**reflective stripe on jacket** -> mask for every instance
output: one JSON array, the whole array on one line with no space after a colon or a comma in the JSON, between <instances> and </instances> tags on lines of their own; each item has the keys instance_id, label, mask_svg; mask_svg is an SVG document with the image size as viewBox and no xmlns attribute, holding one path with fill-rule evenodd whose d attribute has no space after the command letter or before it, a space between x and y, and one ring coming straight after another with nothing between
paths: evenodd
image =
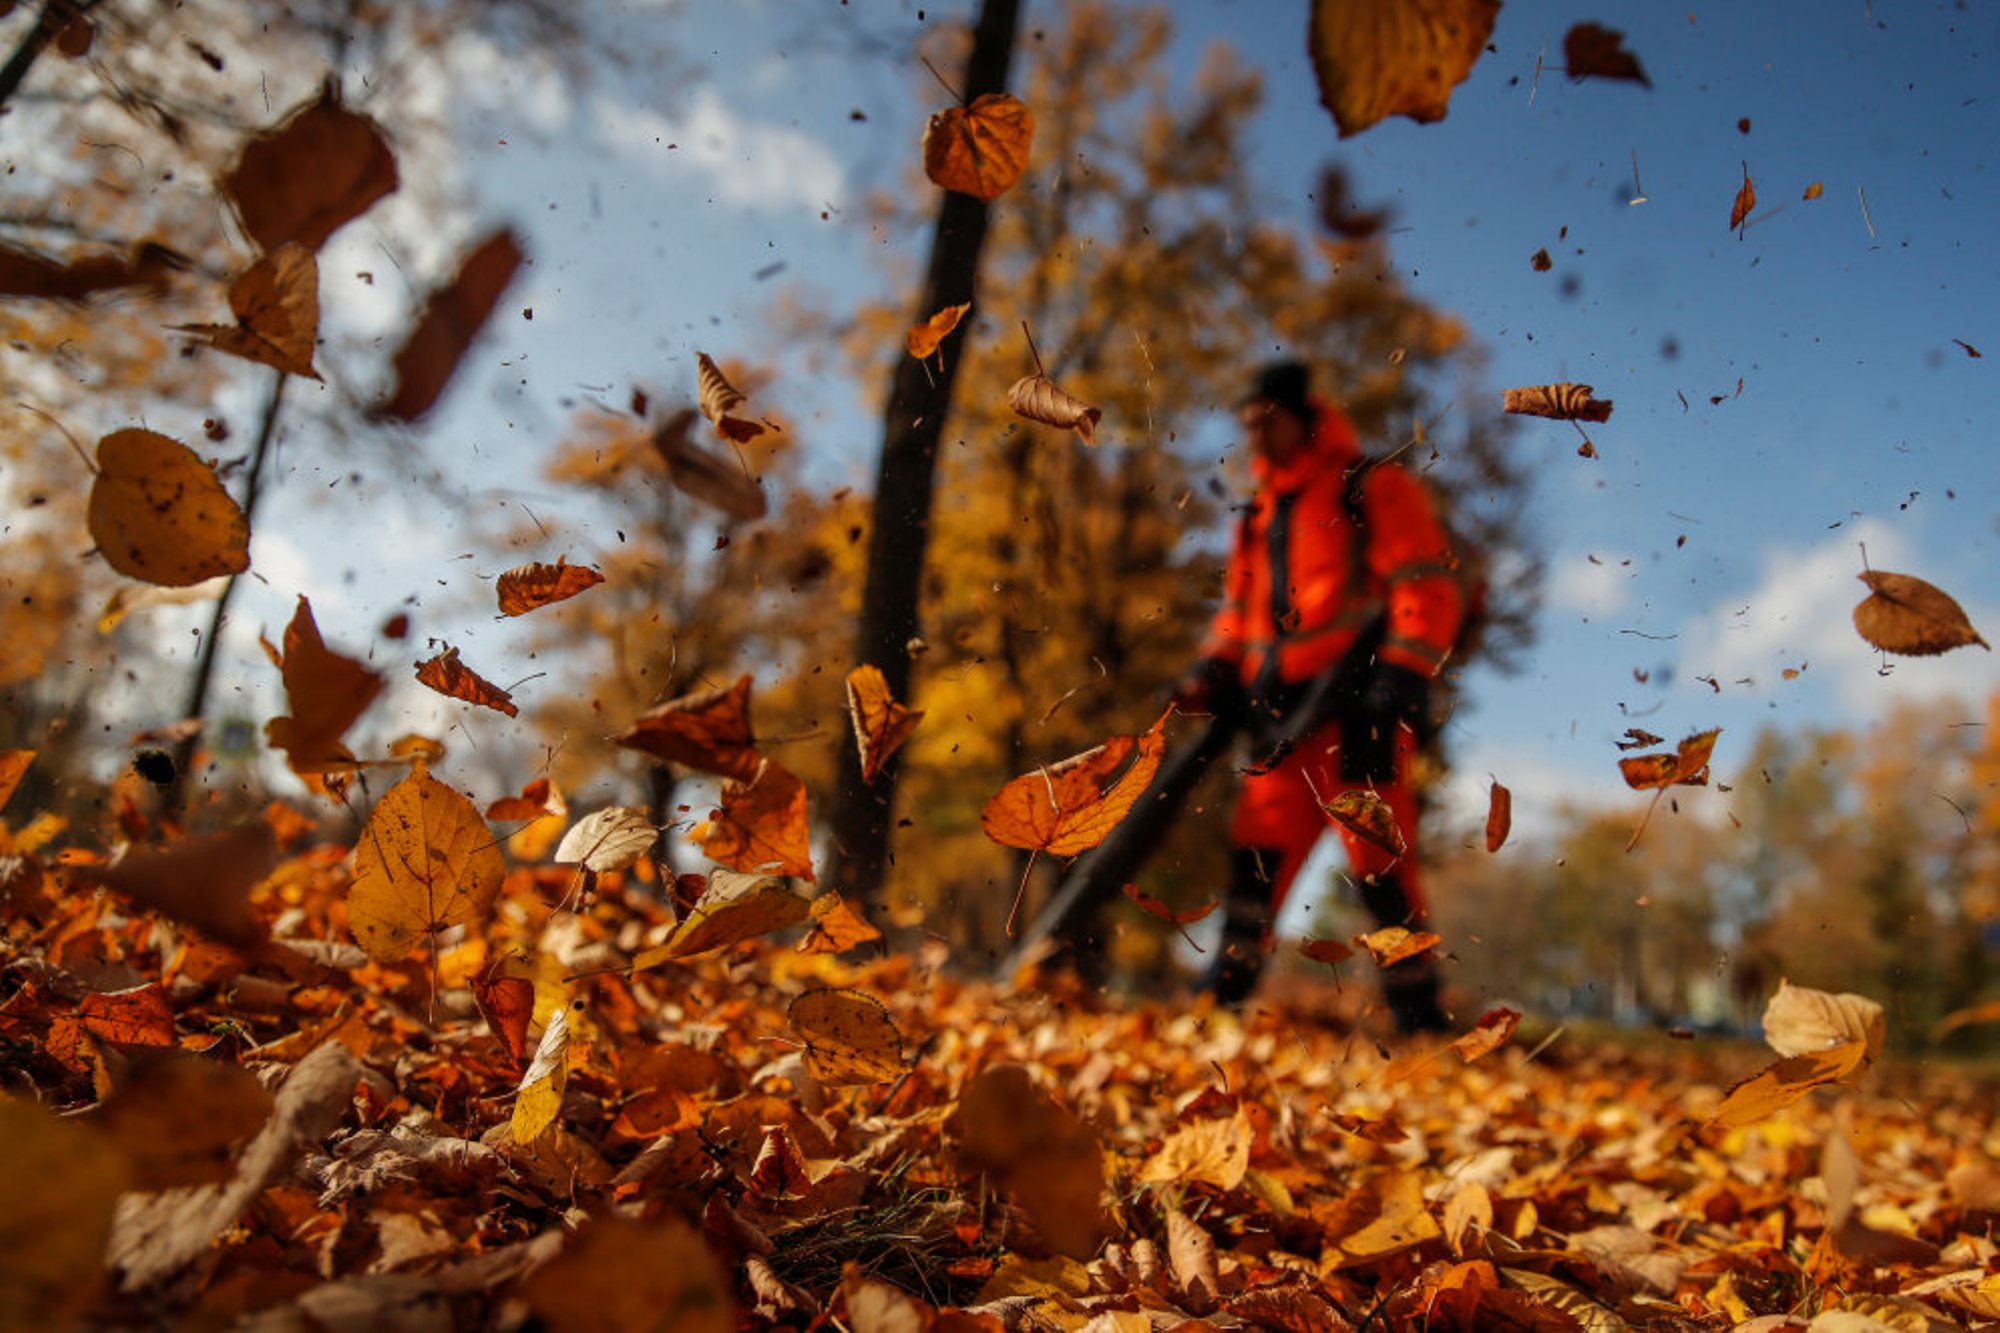
<instances>
[{"instance_id":1,"label":"reflective stripe on jacket","mask_svg":"<svg viewBox=\"0 0 2000 1333\"><path fill-rule=\"evenodd\" d=\"M1254 684L1275 649L1277 679L1288 684L1308 680L1337 665L1365 630L1387 612L1378 658L1432 676L1442 667L1458 632L1464 601L1449 541L1425 487L1395 463L1371 463L1361 475L1356 498L1366 532L1358 537L1349 513L1349 473L1363 462L1354 425L1342 412L1317 402L1318 420L1308 450L1281 469L1253 459L1258 490L1238 523L1225 579L1225 597L1203 644L1202 654L1234 661L1244 684Z\"/></svg>"}]
</instances>

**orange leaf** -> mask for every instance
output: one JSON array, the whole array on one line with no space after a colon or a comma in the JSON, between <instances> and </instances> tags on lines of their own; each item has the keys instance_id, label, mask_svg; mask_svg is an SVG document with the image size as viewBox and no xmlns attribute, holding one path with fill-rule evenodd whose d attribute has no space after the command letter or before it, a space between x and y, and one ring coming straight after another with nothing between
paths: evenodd
<instances>
[{"instance_id":1,"label":"orange leaf","mask_svg":"<svg viewBox=\"0 0 2000 1333\"><path fill-rule=\"evenodd\" d=\"M1139 737L1120 736L1090 750L1009 781L985 806L980 821L989 838L1004 845L1069 857L1095 846L1121 821L1151 781L1165 752L1164 726L1171 709Z\"/></svg>"},{"instance_id":2,"label":"orange leaf","mask_svg":"<svg viewBox=\"0 0 2000 1333\"><path fill-rule=\"evenodd\" d=\"M1807 186L1802 196L1804 201L1815 201L1823 196L1823 182L1814 181Z\"/></svg>"},{"instance_id":3,"label":"orange leaf","mask_svg":"<svg viewBox=\"0 0 2000 1333\"><path fill-rule=\"evenodd\" d=\"M330 651L323 642L307 598L300 596L294 615L283 636L283 655L277 658L291 715L272 719L265 728L270 744L287 751L290 765L298 773L323 772L333 765L354 762L340 738L383 689L382 678L356 660Z\"/></svg>"},{"instance_id":4,"label":"orange leaf","mask_svg":"<svg viewBox=\"0 0 2000 1333\"><path fill-rule=\"evenodd\" d=\"M1751 178L1745 163L1742 184L1734 199L1730 218L1730 229L1738 230L1743 228L1748 216L1756 206L1756 196Z\"/></svg>"},{"instance_id":5,"label":"orange leaf","mask_svg":"<svg viewBox=\"0 0 2000 1333\"><path fill-rule=\"evenodd\" d=\"M838 893L826 892L815 898L811 905L811 930L796 946L799 953L841 953L865 943L881 939L881 932L854 911Z\"/></svg>"},{"instance_id":6,"label":"orange leaf","mask_svg":"<svg viewBox=\"0 0 2000 1333\"><path fill-rule=\"evenodd\" d=\"M1076 431L1086 444L1095 445L1095 428L1102 415L1101 410L1084 402L1059 388L1046 375L1037 374L1022 377L1008 390L1009 407L1019 415L1033 421Z\"/></svg>"},{"instance_id":7,"label":"orange leaf","mask_svg":"<svg viewBox=\"0 0 2000 1333\"><path fill-rule=\"evenodd\" d=\"M1703 785L1707 784L1709 762L1720 728L1689 735L1678 743L1676 751L1623 757L1618 761L1621 774L1628 786L1636 790L1658 789L1673 785Z\"/></svg>"},{"instance_id":8,"label":"orange leaf","mask_svg":"<svg viewBox=\"0 0 2000 1333\"><path fill-rule=\"evenodd\" d=\"M719 870L712 873L692 908L665 942L641 951L634 959L633 971L643 971L666 961L691 957L797 924L812 915L813 905L790 880L776 875Z\"/></svg>"},{"instance_id":9,"label":"orange leaf","mask_svg":"<svg viewBox=\"0 0 2000 1333\"><path fill-rule=\"evenodd\" d=\"M720 456L693 441L690 430L699 415L692 409L682 409L654 428L649 438L666 466L670 482L686 495L716 508L732 517L745 520L759 519L768 511L768 499L758 480L748 472L740 458Z\"/></svg>"},{"instance_id":10,"label":"orange leaf","mask_svg":"<svg viewBox=\"0 0 2000 1333\"><path fill-rule=\"evenodd\" d=\"M1441 942L1441 937L1431 932L1410 930L1401 926L1390 926L1362 935L1355 936L1353 942L1368 952L1380 967L1385 968L1422 954Z\"/></svg>"},{"instance_id":11,"label":"orange leaf","mask_svg":"<svg viewBox=\"0 0 2000 1333\"><path fill-rule=\"evenodd\" d=\"M1027 1069L1018 1063L989 1064L965 1084L946 1126L956 1142L954 1154L959 1171L985 1173L1011 1194L1053 1248L1068 1255L1089 1256L1096 1252L1107 1230L1103 1202L1105 1154L1092 1127L1037 1085Z\"/></svg>"},{"instance_id":12,"label":"orange leaf","mask_svg":"<svg viewBox=\"0 0 2000 1333\"><path fill-rule=\"evenodd\" d=\"M1485 846L1488 853L1495 853L1505 844L1511 830L1511 791L1496 780L1490 785L1489 806L1485 827Z\"/></svg>"},{"instance_id":13,"label":"orange leaf","mask_svg":"<svg viewBox=\"0 0 2000 1333\"><path fill-rule=\"evenodd\" d=\"M377 804L354 852L354 878L346 897L351 930L368 957L383 964L400 962L415 944L437 930L481 920L500 888L505 867L491 832L467 797L432 778L420 759L410 775L390 790Z\"/></svg>"},{"instance_id":14,"label":"orange leaf","mask_svg":"<svg viewBox=\"0 0 2000 1333\"><path fill-rule=\"evenodd\" d=\"M505 572L495 581L500 614L511 617L571 598L603 582L603 574L589 566L569 566L564 558L559 558L556 564L531 563Z\"/></svg>"},{"instance_id":15,"label":"orange leaf","mask_svg":"<svg viewBox=\"0 0 2000 1333\"><path fill-rule=\"evenodd\" d=\"M909 355L922 360L936 354L943 340L954 331L970 307L970 302L943 307L921 324L910 328L906 334L906 345Z\"/></svg>"},{"instance_id":16,"label":"orange leaf","mask_svg":"<svg viewBox=\"0 0 2000 1333\"><path fill-rule=\"evenodd\" d=\"M482 241L465 257L450 284L432 293L394 359L396 387L389 399L374 409L375 415L384 419L409 422L421 417L435 404L525 258L513 232L503 229Z\"/></svg>"},{"instance_id":17,"label":"orange leaf","mask_svg":"<svg viewBox=\"0 0 2000 1333\"><path fill-rule=\"evenodd\" d=\"M252 949L265 938L264 930L251 913L247 901L253 888L270 873L276 862L276 840L269 825L256 821L217 833L183 839L157 848L133 849L115 863L101 866L75 867L74 876L103 885L145 907L155 909L239 951Z\"/></svg>"},{"instance_id":18,"label":"orange leaf","mask_svg":"<svg viewBox=\"0 0 2000 1333\"><path fill-rule=\"evenodd\" d=\"M1451 92L1464 80L1487 43L1500 5L1498 0L1313 0L1308 42L1323 104L1332 112L1342 138L1356 134L1390 115L1405 115L1421 123L1444 118Z\"/></svg>"},{"instance_id":19,"label":"orange leaf","mask_svg":"<svg viewBox=\"0 0 2000 1333\"><path fill-rule=\"evenodd\" d=\"M490 803L485 812L487 820L507 822L533 820L552 815L567 815L567 805L549 778L543 777L532 782L517 796L502 797Z\"/></svg>"},{"instance_id":20,"label":"orange leaf","mask_svg":"<svg viewBox=\"0 0 2000 1333\"><path fill-rule=\"evenodd\" d=\"M720 809L689 835L712 861L742 872L761 871L813 880L806 789L797 777L776 763L764 759L751 780L725 779Z\"/></svg>"},{"instance_id":21,"label":"orange leaf","mask_svg":"<svg viewBox=\"0 0 2000 1333\"><path fill-rule=\"evenodd\" d=\"M481 975L471 980L470 985L476 1005L517 1069L524 1069L529 1056L528 1034L532 1022L535 999L534 984L521 960L503 956L492 961Z\"/></svg>"},{"instance_id":22,"label":"orange leaf","mask_svg":"<svg viewBox=\"0 0 2000 1333\"><path fill-rule=\"evenodd\" d=\"M89 531L112 569L131 578L169 587L187 587L220 575L238 574L249 568L250 527L246 516L207 463L181 443L149 430L128 428L104 436L97 447L97 471L86 506Z\"/></svg>"},{"instance_id":23,"label":"orange leaf","mask_svg":"<svg viewBox=\"0 0 2000 1333\"><path fill-rule=\"evenodd\" d=\"M649 710L615 740L618 745L667 761L738 780L753 778L761 761L756 751L750 716L751 677L745 674L731 686L692 693Z\"/></svg>"},{"instance_id":24,"label":"orange leaf","mask_svg":"<svg viewBox=\"0 0 2000 1333\"><path fill-rule=\"evenodd\" d=\"M848 707L858 746L864 781L872 782L885 762L904 744L924 714L919 710L912 710L894 700L882 672L872 665L864 664L853 669L845 679Z\"/></svg>"},{"instance_id":25,"label":"orange leaf","mask_svg":"<svg viewBox=\"0 0 2000 1333\"><path fill-rule=\"evenodd\" d=\"M1782 1059L1733 1087L1708 1122L1719 1128L1736 1128L1762 1120L1797 1102L1814 1088L1846 1079L1864 1064L1867 1058L1867 1041L1857 1040L1822 1051Z\"/></svg>"},{"instance_id":26,"label":"orange leaf","mask_svg":"<svg viewBox=\"0 0 2000 1333\"><path fill-rule=\"evenodd\" d=\"M333 232L398 187L395 158L379 127L372 120L341 107L336 86L330 82L319 99L292 112L280 126L251 140L221 184L249 235L267 252L294 241L316 252Z\"/></svg>"},{"instance_id":27,"label":"orange leaf","mask_svg":"<svg viewBox=\"0 0 2000 1333\"><path fill-rule=\"evenodd\" d=\"M725 438L741 443L764 433L765 428L759 423L733 415L734 409L746 402L746 397L732 385L712 359L704 353L697 353L698 399L701 411Z\"/></svg>"},{"instance_id":28,"label":"orange leaf","mask_svg":"<svg viewBox=\"0 0 2000 1333\"><path fill-rule=\"evenodd\" d=\"M176 1043L172 1008L163 989L156 985L145 985L121 991L86 995L78 1006L78 1015L85 1029L102 1040L125 1045L173 1047Z\"/></svg>"},{"instance_id":29,"label":"orange leaf","mask_svg":"<svg viewBox=\"0 0 2000 1333\"><path fill-rule=\"evenodd\" d=\"M38 752L30 749L16 749L0 753L0 809L5 807Z\"/></svg>"},{"instance_id":30,"label":"orange leaf","mask_svg":"<svg viewBox=\"0 0 2000 1333\"><path fill-rule=\"evenodd\" d=\"M700 1232L677 1216L643 1222L608 1213L586 1223L557 1256L537 1268L516 1285L514 1293L550 1329L580 1330L658 1328L684 1333L729 1333L737 1327L732 1280L716 1262Z\"/></svg>"},{"instance_id":31,"label":"orange leaf","mask_svg":"<svg viewBox=\"0 0 2000 1333\"><path fill-rule=\"evenodd\" d=\"M518 707L512 702L510 693L482 677L460 661L457 648L447 645L439 655L416 664L416 680L438 693L496 710L510 717L518 716Z\"/></svg>"},{"instance_id":32,"label":"orange leaf","mask_svg":"<svg viewBox=\"0 0 2000 1333\"><path fill-rule=\"evenodd\" d=\"M1594 77L1632 81L1650 87L1650 81L1638 60L1625 46L1622 33L1594 22L1581 22L1572 26L1565 35L1563 46L1565 68L1572 80Z\"/></svg>"},{"instance_id":33,"label":"orange leaf","mask_svg":"<svg viewBox=\"0 0 2000 1333\"><path fill-rule=\"evenodd\" d=\"M1369 844L1393 856L1400 857L1406 853L1407 845L1391 807L1376 793L1362 789L1343 792L1320 804L1323 810L1331 819Z\"/></svg>"},{"instance_id":34,"label":"orange leaf","mask_svg":"<svg viewBox=\"0 0 2000 1333\"><path fill-rule=\"evenodd\" d=\"M236 325L175 325L175 330L203 335L212 348L290 373L321 379L312 365L319 324L318 266L312 250L296 243L289 243L261 257L231 284L228 297Z\"/></svg>"},{"instance_id":35,"label":"orange leaf","mask_svg":"<svg viewBox=\"0 0 2000 1333\"><path fill-rule=\"evenodd\" d=\"M830 1087L892 1081L906 1072L902 1036L885 1006L870 995L851 990L827 988L805 992L792 1002L787 1012L787 1022L805 1042L804 1061L816 1080Z\"/></svg>"},{"instance_id":36,"label":"orange leaf","mask_svg":"<svg viewBox=\"0 0 2000 1333\"><path fill-rule=\"evenodd\" d=\"M937 186L990 202L1013 186L1027 166L1035 125L1032 109L1018 99L1005 93L989 93L974 99L969 106L948 108L931 115L923 137L922 154L926 176Z\"/></svg>"},{"instance_id":37,"label":"orange leaf","mask_svg":"<svg viewBox=\"0 0 2000 1333\"><path fill-rule=\"evenodd\" d=\"M1347 945L1338 941L1326 939L1307 939L1300 943L1299 950L1302 955L1310 959L1330 965L1335 965L1353 956L1354 950Z\"/></svg>"},{"instance_id":38,"label":"orange leaf","mask_svg":"<svg viewBox=\"0 0 2000 1333\"><path fill-rule=\"evenodd\" d=\"M1886 652L1915 656L1930 656L1971 644L1992 650L1970 622L1962 607L1953 597L1928 582L1910 575L1868 570L1858 576L1872 592L1853 609L1853 620L1858 633L1870 644Z\"/></svg>"},{"instance_id":39,"label":"orange leaf","mask_svg":"<svg viewBox=\"0 0 2000 1333\"><path fill-rule=\"evenodd\" d=\"M1592 386L1568 383L1552 384L1507 389L1503 393L1503 412L1559 420L1578 420L1599 423L1607 421L1613 409L1612 401L1594 399Z\"/></svg>"},{"instance_id":40,"label":"orange leaf","mask_svg":"<svg viewBox=\"0 0 2000 1333\"><path fill-rule=\"evenodd\" d=\"M1464 1062L1471 1063L1501 1046L1511 1037L1522 1019L1522 1013L1499 1005L1485 1013L1470 1031L1450 1043L1451 1049L1457 1052Z\"/></svg>"},{"instance_id":41,"label":"orange leaf","mask_svg":"<svg viewBox=\"0 0 2000 1333\"><path fill-rule=\"evenodd\" d=\"M1213 913L1222 904L1219 897L1201 906L1185 911L1178 911L1157 898L1139 889L1134 885L1127 884L1123 886L1124 895L1144 911L1162 922L1178 927L1198 922Z\"/></svg>"}]
</instances>

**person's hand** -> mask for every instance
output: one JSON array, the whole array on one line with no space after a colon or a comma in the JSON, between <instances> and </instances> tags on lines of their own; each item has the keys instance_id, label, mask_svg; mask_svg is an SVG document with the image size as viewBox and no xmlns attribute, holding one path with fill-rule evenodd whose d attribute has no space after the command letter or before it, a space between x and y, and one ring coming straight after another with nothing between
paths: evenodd
<instances>
[{"instance_id":1,"label":"person's hand","mask_svg":"<svg viewBox=\"0 0 2000 1333\"><path fill-rule=\"evenodd\" d=\"M1396 734L1402 725L1421 730L1428 720L1431 680L1420 672L1389 663L1378 663L1360 691L1355 711L1343 733L1341 773L1348 779L1380 784L1392 782L1396 775Z\"/></svg>"},{"instance_id":2,"label":"person's hand","mask_svg":"<svg viewBox=\"0 0 2000 1333\"><path fill-rule=\"evenodd\" d=\"M1184 714L1209 715L1226 711L1241 689L1235 664L1219 656L1200 659L1173 688L1168 700L1176 710Z\"/></svg>"}]
</instances>

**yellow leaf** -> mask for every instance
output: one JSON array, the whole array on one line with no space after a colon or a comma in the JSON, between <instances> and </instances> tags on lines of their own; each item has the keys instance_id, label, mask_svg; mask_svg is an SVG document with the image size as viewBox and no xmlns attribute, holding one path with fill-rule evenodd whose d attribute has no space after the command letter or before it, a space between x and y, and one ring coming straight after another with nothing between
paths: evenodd
<instances>
[{"instance_id":1,"label":"yellow leaf","mask_svg":"<svg viewBox=\"0 0 2000 1333\"><path fill-rule=\"evenodd\" d=\"M974 99L969 106L948 108L932 115L923 136L922 153L926 175L935 185L989 202L1006 192L1026 169L1036 121L1030 107L1009 94L989 93Z\"/></svg>"},{"instance_id":2,"label":"yellow leaf","mask_svg":"<svg viewBox=\"0 0 2000 1333\"><path fill-rule=\"evenodd\" d=\"M945 306L921 324L910 328L906 334L906 347L910 355L921 360L929 357L937 352L943 340L953 332L970 308L970 302Z\"/></svg>"},{"instance_id":3,"label":"yellow leaf","mask_svg":"<svg viewBox=\"0 0 2000 1333\"><path fill-rule=\"evenodd\" d=\"M417 942L439 929L480 920L498 893L505 867L490 830L468 798L432 778L420 761L410 776L390 790L376 806L355 850L355 878L348 895L350 926L359 945L377 963L399 962Z\"/></svg>"},{"instance_id":4,"label":"yellow leaf","mask_svg":"<svg viewBox=\"0 0 2000 1333\"><path fill-rule=\"evenodd\" d=\"M1355 134L1391 115L1405 115L1421 123L1444 118L1451 92L1464 80L1486 45L1500 6L1499 0L1314 0L1308 41L1323 103L1332 113L1342 138Z\"/></svg>"},{"instance_id":5,"label":"yellow leaf","mask_svg":"<svg viewBox=\"0 0 2000 1333\"><path fill-rule=\"evenodd\" d=\"M663 944L641 951L634 960L633 971L641 971L670 960L683 959L794 925L807 918L814 906L789 879L777 876L716 870L693 909Z\"/></svg>"},{"instance_id":6,"label":"yellow leaf","mask_svg":"<svg viewBox=\"0 0 2000 1333\"><path fill-rule=\"evenodd\" d=\"M1867 1042L1857 1040L1822 1051L1782 1059L1756 1075L1734 1086L1708 1122L1719 1128L1737 1128L1766 1118L1792 1105L1816 1087L1846 1079L1864 1064L1867 1054Z\"/></svg>"},{"instance_id":7,"label":"yellow leaf","mask_svg":"<svg viewBox=\"0 0 2000 1333\"><path fill-rule=\"evenodd\" d=\"M567 1005L556 1009L545 1027L529 1067L521 1081L511 1120L511 1136L516 1143L527 1144L539 1138L554 1122L560 1111L566 1086L569 1038Z\"/></svg>"},{"instance_id":8,"label":"yellow leaf","mask_svg":"<svg viewBox=\"0 0 2000 1333\"><path fill-rule=\"evenodd\" d=\"M1205 1183L1224 1190L1234 1189L1243 1179L1249 1164L1253 1133L1247 1118L1240 1109L1230 1116L1199 1118L1168 1133L1159 1150L1148 1159L1137 1177L1141 1183Z\"/></svg>"},{"instance_id":9,"label":"yellow leaf","mask_svg":"<svg viewBox=\"0 0 2000 1333\"><path fill-rule=\"evenodd\" d=\"M166 586L189 586L219 575L239 574L249 567L249 523L209 465L183 445L163 435L143 429L123 429L103 437L97 449L98 472L89 494L87 519L90 532L111 568L132 578Z\"/></svg>"},{"instance_id":10,"label":"yellow leaf","mask_svg":"<svg viewBox=\"0 0 2000 1333\"><path fill-rule=\"evenodd\" d=\"M888 1082L905 1074L902 1036L885 1007L871 996L851 990L827 988L807 992L793 1001L786 1014L789 1024L805 1043L805 1065L819 1082L831 1086Z\"/></svg>"}]
</instances>

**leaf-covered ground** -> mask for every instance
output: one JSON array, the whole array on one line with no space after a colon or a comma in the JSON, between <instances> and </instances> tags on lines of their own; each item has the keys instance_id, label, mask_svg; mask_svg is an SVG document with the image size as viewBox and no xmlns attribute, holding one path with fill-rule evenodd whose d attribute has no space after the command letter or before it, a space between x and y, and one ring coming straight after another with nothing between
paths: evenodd
<instances>
[{"instance_id":1,"label":"leaf-covered ground","mask_svg":"<svg viewBox=\"0 0 2000 1333\"><path fill-rule=\"evenodd\" d=\"M0 1113L0 1324L19 1326L327 1328L1449 1328L1944 1328L2000 1319L2000 1140L1990 1087L1963 1072L1886 1061L1849 1089L1816 1091L1754 1124L1720 1129L1710 1119L1759 1053L1663 1040L1641 1051L1528 1024L1505 1046L1468 1062L1446 1043L1383 1045L1359 959L1341 989L1293 982L1243 1017L1189 999L1106 1007L1060 976L1027 975L1004 987L962 979L937 943L802 953L799 926L674 958L675 923L650 888L608 873L586 894L571 867L515 867L482 930L385 967L349 943L347 848L297 846L249 898L250 920L271 938L233 953L93 883L89 856L8 860ZM774 918L709 912L703 945ZM815 939L837 944L839 918L818 913ZM885 1011L905 1049L883 1050Z\"/></svg>"}]
</instances>

